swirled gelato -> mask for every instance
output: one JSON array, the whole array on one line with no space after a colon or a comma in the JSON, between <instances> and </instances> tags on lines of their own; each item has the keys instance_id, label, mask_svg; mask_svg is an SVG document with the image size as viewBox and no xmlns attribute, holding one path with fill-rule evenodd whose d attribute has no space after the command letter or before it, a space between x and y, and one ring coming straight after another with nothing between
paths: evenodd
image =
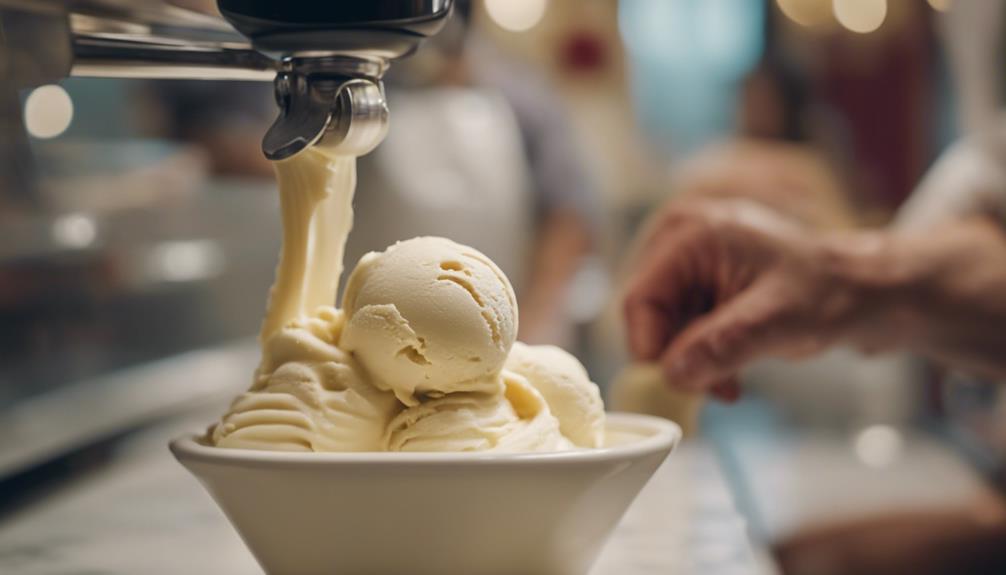
<instances>
[{"instance_id":1,"label":"swirled gelato","mask_svg":"<svg viewBox=\"0 0 1006 575\"><path fill-rule=\"evenodd\" d=\"M295 451L382 451L386 426L400 408L393 394L381 391L369 384L352 356L336 345L344 321L341 311L325 306L311 316L293 320L263 343L263 359L255 375L251 389L238 397L220 423L213 429L212 440L217 446L226 447Z\"/></svg>"},{"instance_id":2,"label":"swirled gelato","mask_svg":"<svg viewBox=\"0 0 1006 575\"><path fill-rule=\"evenodd\" d=\"M309 149L277 164L284 228L283 247L260 338L263 353L250 390L238 397L206 438L217 447L297 451L469 451L531 452L600 447L603 442L604 414L599 392L575 357L559 349L514 343L519 318L511 282L489 258L472 248L439 237L417 237L363 257L349 276L341 310L334 307L343 249L352 224L352 197L355 184L355 160Z\"/></svg>"},{"instance_id":3,"label":"swirled gelato","mask_svg":"<svg viewBox=\"0 0 1006 575\"><path fill-rule=\"evenodd\" d=\"M542 396L559 423L561 433L574 444L581 447L596 448L603 446L605 429L604 408L598 387L590 379L583 365L573 356L564 350L555 346L530 346L516 341L506 362L506 368L524 377Z\"/></svg>"}]
</instances>

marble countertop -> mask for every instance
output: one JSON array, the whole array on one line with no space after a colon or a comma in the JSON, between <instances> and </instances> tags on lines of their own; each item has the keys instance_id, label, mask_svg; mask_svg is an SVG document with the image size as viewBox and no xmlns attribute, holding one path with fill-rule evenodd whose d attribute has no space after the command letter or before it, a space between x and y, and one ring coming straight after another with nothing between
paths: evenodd
<instances>
[{"instance_id":1,"label":"marble countertop","mask_svg":"<svg viewBox=\"0 0 1006 575\"><path fill-rule=\"evenodd\" d=\"M205 412L168 422L130 438L121 445L111 463L67 485L11 515L0 517L0 572L26 575L59 574L145 574L214 573L220 575L262 573L232 528L200 485L172 458L166 446L168 438L199 426L220 411L214 406ZM685 442L663 465L624 517L592 571L592 575L625 575L646 574L761 575L774 573L770 563L749 542L744 521L736 509L715 456L705 444Z\"/></svg>"}]
</instances>

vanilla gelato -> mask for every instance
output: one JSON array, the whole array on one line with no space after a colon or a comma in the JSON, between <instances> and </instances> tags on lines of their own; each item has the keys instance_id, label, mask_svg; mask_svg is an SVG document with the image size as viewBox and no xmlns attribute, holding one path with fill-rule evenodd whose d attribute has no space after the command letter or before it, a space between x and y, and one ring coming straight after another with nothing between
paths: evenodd
<instances>
[{"instance_id":1,"label":"vanilla gelato","mask_svg":"<svg viewBox=\"0 0 1006 575\"><path fill-rule=\"evenodd\" d=\"M558 419L561 433L578 447L600 448L604 442L604 408L598 386L591 381L583 365L571 354L555 346L529 346L516 341L505 364L507 369L526 378L544 398L552 413Z\"/></svg>"},{"instance_id":2,"label":"vanilla gelato","mask_svg":"<svg viewBox=\"0 0 1006 575\"><path fill-rule=\"evenodd\" d=\"M264 343L262 360L250 390L238 397L220 423L213 429L212 438L216 445L224 447L293 451L378 451L382 449L386 427L400 407L393 394L380 391L368 383L353 358L336 345L343 322L342 312L325 306L310 317L293 320Z\"/></svg>"},{"instance_id":3,"label":"vanilla gelato","mask_svg":"<svg viewBox=\"0 0 1006 575\"><path fill-rule=\"evenodd\" d=\"M514 373L503 372L497 381L502 388L495 393L465 392L452 393L403 410L388 426L386 449L390 451L488 451L511 452L555 451L572 448L573 444L561 435L558 422L550 413L547 404L541 394L522 377Z\"/></svg>"},{"instance_id":4,"label":"vanilla gelato","mask_svg":"<svg viewBox=\"0 0 1006 575\"><path fill-rule=\"evenodd\" d=\"M349 278L343 299L347 322L341 345L356 356L379 388L393 391L404 404L412 406L419 404L419 397L438 397L457 391L491 392L499 387L498 376L516 336L517 308L513 289L505 276L486 256L475 250L443 238L421 237L397 243L381 253L370 253L362 258Z\"/></svg>"},{"instance_id":5,"label":"vanilla gelato","mask_svg":"<svg viewBox=\"0 0 1006 575\"><path fill-rule=\"evenodd\" d=\"M352 224L352 197L355 184L355 160L309 149L277 164L284 228L283 247L260 336L262 357L250 390L237 398L206 439L219 447L297 451L475 451L530 452L599 447L603 444L604 414L598 390L576 358L557 348L515 343L519 313L510 281L492 261L476 250L439 237L421 237L397 243L383 252L365 255L349 276L341 309L334 308L344 246Z\"/></svg>"}]
</instances>

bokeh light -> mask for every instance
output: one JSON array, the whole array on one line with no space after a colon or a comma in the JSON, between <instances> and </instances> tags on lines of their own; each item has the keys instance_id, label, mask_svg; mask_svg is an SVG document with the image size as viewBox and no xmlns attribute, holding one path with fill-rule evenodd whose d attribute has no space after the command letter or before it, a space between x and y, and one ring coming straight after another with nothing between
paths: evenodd
<instances>
[{"instance_id":1,"label":"bokeh light","mask_svg":"<svg viewBox=\"0 0 1006 575\"><path fill-rule=\"evenodd\" d=\"M29 134L36 138L45 139L57 137L63 133L71 124L73 117L73 103L68 93L60 85L46 85L33 90L28 96L25 102L24 111L25 126Z\"/></svg>"},{"instance_id":2,"label":"bokeh light","mask_svg":"<svg viewBox=\"0 0 1006 575\"><path fill-rule=\"evenodd\" d=\"M952 0L928 0L928 4L934 9L938 11L943 12L947 11L951 8Z\"/></svg>"},{"instance_id":3,"label":"bokeh light","mask_svg":"<svg viewBox=\"0 0 1006 575\"><path fill-rule=\"evenodd\" d=\"M215 240L196 240L165 241L156 245L147 259L147 272L150 279L155 281L184 282L202 280L216 276L223 272L225 261L224 251Z\"/></svg>"},{"instance_id":4,"label":"bokeh light","mask_svg":"<svg viewBox=\"0 0 1006 575\"><path fill-rule=\"evenodd\" d=\"M91 245L97 237L97 226L95 220L90 216L80 213L71 213L56 218L52 224L51 233L53 241L64 248L82 249Z\"/></svg>"},{"instance_id":5,"label":"bokeh light","mask_svg":"<svg viewBox=\"0 0 1006 575\"><path fill-rule=\"evenodd\" d=\"M794 22L802 26L809 27L814 27L822 25L828 22L832 19L832 5L831 0L777 0L776 4L782 13Z\"/></svg>"},{"instance_id":6,"label":"bokeh light","mask_svg":"<svg viewBox=\"0 0 1006 575\"><path fill-rule=\"evenodd\" d=\"M888 425L872 425L859 432L855 438L853 449L858 459L868 466L879 468L888 466L899 460L904 448L904 439L898 430Z\"/></svg>"},{"instance_id":7,"label":"bokeh light","mask_svg":"<svg viewBox=\"0 0 1006 575\"><path fill-rule=\"evenodd\" d=\"M514 32L521 32L531 29L541 21L547 9L547 0L485 0L485 6L487 14L497 25L506 30Z\"/></svg>"},{"instance_id":8,"label":"bokeh light","mask_svg":"<svg viewBox=\"0 0 1006 575\"><path fill-rule=\"evenodd\" d=\"M833 8L835 17L842 26L851 31L864 34L872 32L880 28L886 18L888 6L886 0L834 0Z\"/></svg>"}]
</instances>

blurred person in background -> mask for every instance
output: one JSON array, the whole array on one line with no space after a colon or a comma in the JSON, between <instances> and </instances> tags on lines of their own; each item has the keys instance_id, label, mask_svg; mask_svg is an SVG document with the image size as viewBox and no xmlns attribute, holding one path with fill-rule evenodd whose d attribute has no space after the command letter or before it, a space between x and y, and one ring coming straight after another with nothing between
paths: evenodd
<instances>
[{"instance_id":1,"label":"blurred person in background","mask_svg":"<svg viewBox=\"0 0 1006 575\"><path fill-rule=\"evenodd\" d=\"M600 207L599 190L578 149L566 113L552 88L540 74L507 57L480 33L470 2L458 2L449 25L420 51L391 70L386 83L392 116L388 137L372 154L360 159L355 224L347 249L347 261L401 239L421 235L443 235L482 250L500 266L515 286L521 311L520 339L529 342L571 345L575 335L565 310L566 294L585 256L596 248L595 236Z\"/></svg>"},{"instance_id":2,"label":"blurred person in background","mask_svg":"<svg viewBox=\"0 0 1006 575\"><path fill-rule=\"evenodd\" d=\"M624 304L630 345L636 359L660 363L667 383L679 389L707 391L730 401L738 396L737 373L743 367L762 357L802 358L836 345L849 345L870 353L903 348L950 368L993 381L1006 381L1006 168L1006 116L986 124L949 148L930 170L889 229L843 230L811 225L799 212L766 200L753 180L749 198L743 185L737 194L699 194L669 204L654 218L644 238ZM780 543L777 550L785 574L878 573L1006 573L1006 506L1000 497L988 494L968 504L902 512L811 529Z\"/></svg>"},{"instance_id":3,"label":"blurred person in background","mask_svg":"<svg viewBox=\"0 0 1006 575\"><path fill-rule=\"evenodd\" d=\"M851 207L847 182L839 177L835 167L846 164L839 159L838 147L826 136L821 114L814 109L810 87L802 71L789 63L780 55L770 51L741 83L736 111L737 123L735 134L726 140L710 146L683 163L673 184L675 196L682 199L740 197L759 202L817 229L841 229L853 226L857 219Z\"/></svg>"}]
</instances>

